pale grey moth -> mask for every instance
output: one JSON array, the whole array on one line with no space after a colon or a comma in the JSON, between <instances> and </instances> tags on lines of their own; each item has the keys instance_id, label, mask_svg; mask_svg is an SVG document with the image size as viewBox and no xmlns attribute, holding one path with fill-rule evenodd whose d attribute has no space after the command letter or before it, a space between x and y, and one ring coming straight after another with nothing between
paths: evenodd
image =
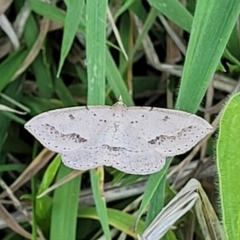
<instances>
[{"instance_id":1,"label":"pale grey moth","mask_svg":"<svg viewBox=\"0 0 240 240\"><path fill-rule=\"evenodd\" d=\"M158 108L144 107L127 107L120 98L118 102L112 106L101 106L73 107L54 110L37 115L25 124L25 128L45 147L55 152L60 153L64 164L70 168L74 169L83 170L92 169L104 165L113 167L128 174L150 174L159 171L165 164L166 158L184 153L189 150L195 145L213 129L209 123L196 115L181 111Z\"/></svg>"}]
</instances>

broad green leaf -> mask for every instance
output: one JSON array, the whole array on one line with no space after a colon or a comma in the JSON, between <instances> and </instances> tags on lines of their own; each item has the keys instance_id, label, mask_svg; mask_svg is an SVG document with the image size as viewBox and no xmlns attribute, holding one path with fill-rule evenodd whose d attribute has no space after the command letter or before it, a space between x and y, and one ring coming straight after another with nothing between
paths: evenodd
<instances>
[{"instance_id":1,"label":"broad green leaf","mask_svg":"<svg viewBox=\"0 0 240 240\"><path fill-rule=\"evenodd\" d=\"M222 219L226 234L228 240L236 240L240 239L240 226L239 222L240 208L240 195L239 191L240 187L239 175L240 169L240 137L239 139L240 131L240 92L230 98L223 111L219 127L219 133L217 143L217 164L219 187L220 198L222 213Z\"/></svg>"}]
</instances>

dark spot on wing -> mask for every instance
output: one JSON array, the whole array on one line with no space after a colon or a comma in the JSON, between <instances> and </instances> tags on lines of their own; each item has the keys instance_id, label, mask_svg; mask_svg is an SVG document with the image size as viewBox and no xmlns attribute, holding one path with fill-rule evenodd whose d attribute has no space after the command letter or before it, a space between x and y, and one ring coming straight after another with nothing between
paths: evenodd
<instances>
[{"instance_id":1,"label":"dark spot on wing","mask_svg":"<svg viewBox=\"0 0 240 240\"><path fill-rule=\"evenodd\" d=\"M102 147L112 152L119 152L124 151L136 153L139 153L139 151L135 151L130 149L122 148L124 147L120 147L110 146L105 144L103 145L102 146Z\"/></svg>"},{"instance_id":2,"label":"dark spot on wing","mask_svg":"<svg viewBox=\"0 0 240 240\"><path fill-rule=\"evenodd\" d=\"M162 142L167 141L173 142L177 139L182 139L180 138L185 137L187 136L186 132L192 131L191 130L193 126L189 126L189 127L183 129L178 133L176 134L178 135L172 136L162 135L158 136L155 138L147 142L151 144L156 144L161 145ZM192 141L193 143L193 140Z\"/></svg>"},{"instance_id":3,"label":"dark spot on wing","mask_svg":"<svg viewBox=\"0 0 240 240\"><path fill-rule=\"evenodd\" d=\"M55 129L56 128L48 124L45 124L46 130L47 131L52 135L54 135L55 138L59 138L63 141L64 141L68 140L69 142L69 139L75 142L76 143L83 143L87 141L88 140L82 137L78 134L74 133L65 134L61 133Z\"/></svg>"},{"instance_id":4,"label":"dark spot on wing","mask_svg":"<svg viewBox=\"0 0 240 240\"><path fill-rule=\"evenodd\" d=\"M169 116L165 116L163 119L164 122L168 121L170 118Z\"/></svg>"},{"instance_id":5,"label":"dark spot on wing","mask_svg":"<svg viewBox=\"0 0 240 240\"><path fill-rule=\"evenodd\" d=\"M75 119L73 115L71 114L69 114L69 118L72 120L74 120Z\"/></svg>"},{"instance_id":6,"label":"dark spot on wing","mask_svg":"<svg viewBox=\"0 0 240 240\"><path fill-rule=\"evenodd\" d=\"M62 136L68 136L72 141L73 139L75 143L82 143L87 141L87 140L83 138L78 134L73 133L69 134L62 134Z\"/></svg>"}]
</instances>

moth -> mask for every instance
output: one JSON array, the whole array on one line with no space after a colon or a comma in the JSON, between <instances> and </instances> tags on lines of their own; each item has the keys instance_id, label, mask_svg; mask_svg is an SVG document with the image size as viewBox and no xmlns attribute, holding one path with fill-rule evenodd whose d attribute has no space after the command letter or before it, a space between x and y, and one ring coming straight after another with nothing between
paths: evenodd
<instances>
[{"instance_id":1,"label":"moth","mask_svg":"<svg viewBox=\"0 0 240 240\"><path fill-rule=\"evenodd\" d=\"M101 166L111 166L126 173L143 175L153 173L159 171L165 164L166 158L185 153L200 141L204 137L212 131L212 126L205 120L193 114L177 110L164 109L160 108L126 106L120 97L119 101L112 106L102 106L72 107L54 110L37 115L25 124L25 128L45 147L60 154L64 164L70 168L74 169L83 170L92 169Z\"/></svg>"}]
</instances>

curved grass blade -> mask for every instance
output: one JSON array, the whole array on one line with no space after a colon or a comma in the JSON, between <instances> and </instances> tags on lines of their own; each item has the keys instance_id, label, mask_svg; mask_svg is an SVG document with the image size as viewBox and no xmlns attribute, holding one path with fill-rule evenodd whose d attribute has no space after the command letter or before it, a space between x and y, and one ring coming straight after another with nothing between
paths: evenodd
<instances>
[{"instance_id":1,"label":"curved grass blade","mask_svg":"<svg viewBox=\"0 0 240 240\"><path fill-rule=\"evenodd\" d=\"M64 30L61 51L60 61L58 70L57 75L59 77L62 67L72 45L78 26L80 22L84 5L84 1L82 0L73 0L71 1L67 1L67 10L65 19L64 24Z\"/></svg>"},{"instance_id":2,"label":"curved grass blade","mask_svg":"<svg viewBox=\"0 0 240 240\"><path fill-rule=\"evenodd\" d=\"M133 215L124 212L119 210L113 209L108 208L107 211L109 218L109 224L114 227L127 234L135 238L136 238L138 234L142 233L144 229L144 222L140 220L137 231L135 233L133 226L135 218ZM92 207L87 207L89 208L81 208L78 215L79 217L95 219L99 219L96 209Z\"/></svg>"}]
</instances>

